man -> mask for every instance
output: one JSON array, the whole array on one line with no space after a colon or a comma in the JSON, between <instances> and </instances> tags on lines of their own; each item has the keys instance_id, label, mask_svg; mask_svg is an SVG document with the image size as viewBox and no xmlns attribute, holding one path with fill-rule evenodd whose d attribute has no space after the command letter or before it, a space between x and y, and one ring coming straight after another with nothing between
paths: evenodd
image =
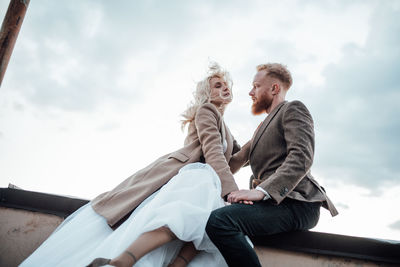
<instances>
[{"instance_id":1,"label":"man","mask_svg":"<svg viewBox=\"0 0 400 267\"><path fill-rule=\"evenodd\" d=\"M230 164L232 172L236 172L240 167L249 164L253 174L249 190L241 190L230 193L227 199L232 204L213 211L208 221L206 230L210 238L220 251L229 266L261 266L257 256L245 236L268 238L269 235L289 231L311 229L317 224L321 205L329 210L333 216L337 215L337 211L332 203L310 173L310 168L313 162L314 140L313 120L307 108L300 101L286 102L285 96L292 83L292 77L286 67L279 63L257 65L257 72L253 81L253 87L249 94L253 100L252 111L254 115L267 113L268 115L256 131L252 139L237 153L232 157Z\"/></svg>"}]
</instances>

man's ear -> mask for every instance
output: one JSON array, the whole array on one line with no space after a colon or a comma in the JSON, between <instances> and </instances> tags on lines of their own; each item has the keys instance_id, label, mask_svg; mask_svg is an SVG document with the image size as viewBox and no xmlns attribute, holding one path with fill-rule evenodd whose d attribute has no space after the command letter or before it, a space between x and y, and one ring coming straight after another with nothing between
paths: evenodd
<instances>
[{"instance_id":1,"label":"man's ear","mask_svg":"<svg viewBox=\"0 0 400 267\"><path fill-rule=\"evenodd\" d=\"M278 83L274 83L272 86L272 94L275 95L279 94L279 93L281 89L279 84Z\"/></svg>"}]
</instances>

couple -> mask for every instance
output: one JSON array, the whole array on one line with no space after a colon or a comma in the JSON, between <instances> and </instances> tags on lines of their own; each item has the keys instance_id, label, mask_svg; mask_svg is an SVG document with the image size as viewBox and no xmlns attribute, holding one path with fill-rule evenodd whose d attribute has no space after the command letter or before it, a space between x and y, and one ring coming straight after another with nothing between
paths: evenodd
<instances>
[{"instance_id":1,"label":"couple","mask_svg":"<svg viewBox=\"0 0 400 267\"><path fill-rule=\"evenodd\" d=\"M335 207L311 175L310 170L313 161L314 143L313 120L307 108L300 101L286 102L285 96L292 83L291 75L284 65L273 63L259 65L249 94L253 100L252 114L269 114L255 132L252 139L241 148L231 134L223 119L225 108L232 100L232 82L228 73L215 64L210 67L208 75L197 84L194 100L184 114L183 128L188 123L188 132L183 148L161 157L148 166L132 175L112 190L100 195L68 217L54 232L21 266L192 266L261 266L256 254L247 237L262 237L281 232L310 229L318 223L320 205L328 209L334 217L337 213ZM251 190L239 190L232 175L245 165L251 165L252 173Z\"/></svg>"}]
</instances>

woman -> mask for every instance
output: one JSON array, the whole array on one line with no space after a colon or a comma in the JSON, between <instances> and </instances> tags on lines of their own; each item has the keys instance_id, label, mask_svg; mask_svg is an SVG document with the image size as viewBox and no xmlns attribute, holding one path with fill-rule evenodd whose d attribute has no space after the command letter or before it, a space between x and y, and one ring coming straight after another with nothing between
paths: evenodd
<instances>
[{"instance_id":1,"label":"woman","mask_svg":"<svg viewBox=\"0 0 400 267\"><path fill-rule=\"evenodd\" d=\"M191 266L202 265L219 266L225 264L221 256L206 235L204 230L209 215L212 210L224 205L223 198L233 191L238 190L228 163L232 155L240 149L223 120L223 115L226 107L232 100L230 75L215 64L210 67L207 77L198 83L191 106L183 113L185 119L182 123L183 128L188 124L188 132L183 148L163 156L145 168L132 175L111 191L102 194L67 218L56 230L21 266L101 266L105 265L120 266L164 266L169 263L173 266L186 266L197 253L195 249L206 251L198 255L190 264Z\"/></svg>"}]
</instances>

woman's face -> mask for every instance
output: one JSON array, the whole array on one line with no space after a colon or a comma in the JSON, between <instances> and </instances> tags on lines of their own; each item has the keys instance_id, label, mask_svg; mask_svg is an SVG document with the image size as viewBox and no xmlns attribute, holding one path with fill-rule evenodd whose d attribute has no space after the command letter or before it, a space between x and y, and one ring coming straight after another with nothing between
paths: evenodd
<instances>
[{"instance_id":1,"label":"woman's face","mask_svg":"<svg viewBox=\"0 0 400 267\"><path fill-rule=\"evenodd\" d=\"M211 95L211 97L210 102L217 106L225 105L229 104L232 100L232 93L226 82L223 78L218 77L214 77L210 79Z\"/></svg>"}]
</instances>

